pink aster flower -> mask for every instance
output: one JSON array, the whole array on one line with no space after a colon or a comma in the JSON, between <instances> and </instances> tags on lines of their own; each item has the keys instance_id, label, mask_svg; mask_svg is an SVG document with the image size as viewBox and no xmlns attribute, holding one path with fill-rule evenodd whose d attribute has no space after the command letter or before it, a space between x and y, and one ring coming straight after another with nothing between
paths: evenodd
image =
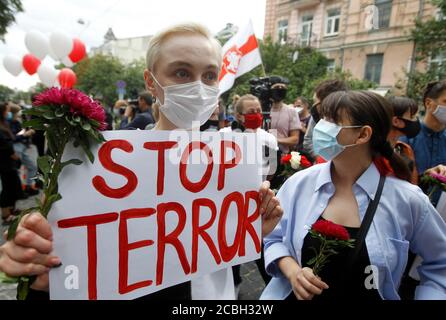
<instances>
[{"instance_id":1,"label":"pink aster flower","mask_svg":"<svg viewBox=\"0 0 446 320\"><path fill-rule=\"evenodd\" d=\"M442 175L435 173L430 173L430 176L435 179L442 183L446 184L446 177Z\"/></svg>"},{"instance_id":2,"label":"pink aster flower","mask_svg":"<svg viewBox=\"0 0 446 320\"><path fill-rule=\"evenodd\" d=\"M61 88L53 87L37 95L33 103L34 106L53 105L69 105L71 114L85 117L83 118L98 121L100 130L105 130L107 126L105 121L106 117L104 109L101 104L95 101L80 91L75 89Z\"/></svg>"}]
</instances>

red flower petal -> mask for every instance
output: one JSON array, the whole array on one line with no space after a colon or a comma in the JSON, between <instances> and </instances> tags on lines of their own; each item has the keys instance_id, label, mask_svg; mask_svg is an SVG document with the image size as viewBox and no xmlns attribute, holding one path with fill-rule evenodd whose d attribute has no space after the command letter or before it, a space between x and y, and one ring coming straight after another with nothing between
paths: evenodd
<instances>
[{"instance_id":1,"label":"red flower petal","mask_svg":"<svg viewBox=\"0 0 446 320\"><path fill-rule=\"evenodd\" d=\"M93 100L82 92L76 89L60 88L53 87L43 92L36 96L33 102L33 106L52 105L66 105L70 106L70 112L76 115L80 115L87 119L91 119L100 123L100 130L104 130L107 126L105 122L106 117L104 108L98 102Z\"/></svg>"},{"instance_id":2,"label":"red flower petal","mask_svg":"<svg viewBox=\"0 0 446 320\"><path fill-rule=\"evenodd\" d=\"M339 225L327 220L318 220L317 222L312 225L312 230L319 233L324 236L336 239L343 240L349 240L350 238L348 231L343 226Z\"/></svg>"}]
</instances>

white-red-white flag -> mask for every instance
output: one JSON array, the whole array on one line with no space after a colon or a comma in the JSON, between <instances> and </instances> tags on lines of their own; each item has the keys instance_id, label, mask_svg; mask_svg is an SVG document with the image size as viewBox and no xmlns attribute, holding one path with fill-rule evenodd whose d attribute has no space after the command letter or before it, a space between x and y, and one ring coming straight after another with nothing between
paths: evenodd
<instances>
[{"instance_id":1,"label":"white-red-white flag","mask_svg":"<svg viewBox=\"0 0 446 320\"><path fill-rule=\"evenodd\" d=\"M260 51L251 20L245 27L240 29L223 47L223 54L224 52L222 67L219 78L219 84L220 94L228 90L233 86L235 79L248 72L262 63Z\"/></svg>"}]
</instances>

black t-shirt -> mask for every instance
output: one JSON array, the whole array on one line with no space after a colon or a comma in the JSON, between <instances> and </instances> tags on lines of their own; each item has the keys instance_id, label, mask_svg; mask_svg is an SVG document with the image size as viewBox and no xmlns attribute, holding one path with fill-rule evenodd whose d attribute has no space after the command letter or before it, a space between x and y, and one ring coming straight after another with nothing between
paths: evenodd
<instances>
[{"instance_id":1,"label":"black t-shirt","mask_svg":"<svg viewBox=\"0 0 446 320\"><path fill-rule=\"evenodd\" d=\"M349 256L353 252L353 248L345 247L337 250L338 254L331 256L320 272L319 276L321 280L328 284L329 289L324 289L321 295L315 295L313 300L324 301L347 299L354 300L379 301L381 298L376 288L378 284L370 288L371 281L367 280L371 275L371 271L365 268L371 265L366 246L364 244L350 271L348 266ZM309 267L307 264L315 255L313 248L319 249L320 245L319 239L313 238L309 232L304 240L301 262L303 267ZM349 233L351 239L356 239L359 228L345 227ZM287 300L295 300L296 298L293 292L288 296ZM322 215L318 220L323 220Z\"/></svg>"}]
</instances>

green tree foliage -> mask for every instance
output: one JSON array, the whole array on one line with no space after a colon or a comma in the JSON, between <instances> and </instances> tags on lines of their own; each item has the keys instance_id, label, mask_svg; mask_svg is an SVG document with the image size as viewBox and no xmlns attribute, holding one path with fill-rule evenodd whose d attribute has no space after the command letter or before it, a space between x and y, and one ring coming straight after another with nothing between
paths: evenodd
<instances>
[{"instance_id":1,"label":"green tree foliage","mask_svg":"<svg viewBox=\"0 0 446 320\"><path fill-rule=\"evenodd\" d=\"M416 61L428 62L430 58L440 55L446 56L446 0L432 0L431 2L439 8L439 16L433 16L426 20L419 18L416 20L415 27L412 31L411 38L416 43ZM407 74L407 95L412 98L420 102L424 88L428 82L446 78L446 64L438 65L440 64L431 63L427 65L427 71L422 71L416 70ZM401 87L401 82L397 85Z\"/></svg>"},{"instance_id":2,"label":"green tree foliage","mask_svg":"<svg viewBox=\"0 0 446 320\"><path fill-rule=\"evenodd\" d=\"M111 106L118 98L116 84L118 80L120 80L124 73L124 67L118 59L114 57L103 55L96 55L92 57L84 59L75 65L73 69L77 76L77 81L76 88L94 97L101 97L106 105Z\"/></svg>"},{"instance_id":3,"label":"green tree foliage","mask_svg":"<svg viewBox=\"0 0 446 320\"><path fill-rule=\"evenodd\" d=\"M145 84L143 75L145 68L145 63L144 58L133 62L127 66L126 66L124 70L123 79L126 83L126 96L131 99L136 99L141 91L145 89Z\"/></svg>"},{"instance_id":4,"label":"green tree foliage","mask_svg":"<svg viewBox=\"0 0 446 320\"><path fill-rule=\"evenodd\" d=\"M101 55L96 55L92 57L84 59L74 66L74 70L78 79L76 87L80 90L95 97L101 96L107 106L112 106L118 98L116 83L120 80L126 81L126 94L123 98L136 98L139 92L144 90L144 85L143 72L145 67L143 60L135 61L129 65L125 65L116 58L111 56Z\"/></svg>"},{"instance_id":5,"label":"green tree foliage","mask_svg":"<svg viewBox=\"0 0 446 320\"><path fill-rule=\"evenodd\" d=\"M13 90L6 86L2 85L0 85L0 102L6 102L11 100L13 93L14 95L14 90Z\"/></svg>"},{"instance_id":6,"label":"green tree foliage","mask_svg":"<svg viewBox=\"0 0 446 320\"><path fill-rule=\"evenodd\" d=\"M376 88L377 84L373 82L366 80L355 79L349 71L343 71L339 68L336 68L335 71L325 73L322 77L311 80L305 84L304 88L301 95L308 99L312 100L313 95L314 91L318 84L322 82L322 81L334 79L342 80L347 83L349 88L352 90L364 90Z\"/></svg>"},{"instance_id":7,"label":"green tree foliage","mask_svg":"<svg viewBox=\"0 0 446 320\"><path fill-rule=\"evenodd\" d=\"M4 40L4 36L7 32L7 27L13 23L15 22L15 15L20 12L23 12L23 8L20 0L1 0L0 3L0 38L3 42Z\"/></svg>"}]
</instances>

